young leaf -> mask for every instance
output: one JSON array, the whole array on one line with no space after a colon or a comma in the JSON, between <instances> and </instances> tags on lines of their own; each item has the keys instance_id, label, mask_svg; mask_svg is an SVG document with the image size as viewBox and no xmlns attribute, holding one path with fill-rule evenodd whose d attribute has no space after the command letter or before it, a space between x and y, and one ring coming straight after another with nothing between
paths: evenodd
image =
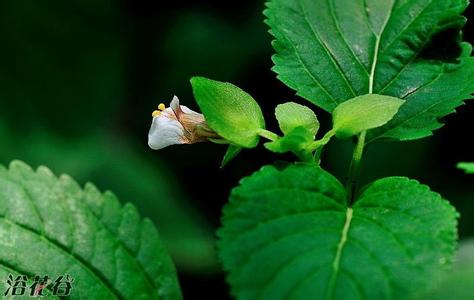
<instances>
[{"instance_id":1,"label":"young leaf","mask_svg":"<svg viewBox=\"0 0 474 300\"><path fill-rule=\"evenodd\" d=\"M292 88L301 96L329 112L333 111L337 105L352 98L369 93L381 94L405 99L406 103L392 120L382 127L371 132L368 137L368 141L380 138L388 138L400 140L416 139L431 135L432 131L442 126L438 119L449 114L474 92L474 58L470 57L471 47L466 43L460 44L459 33L466 21L462 14L468 4L467 0L408 0L403 2L391 0L384 1L322 0L270 0L265 14L275 40L273 44L277 54L273 55L274 69L279 79Z\"/></svg>"},{"instance_id":2,"label":"young leaf","mask_svg":"<svg viewBox=\"0 0 474 300\"><path fill-rule=\"evenodd\" d=\"M264 119L260 108L256 101L250 95L234 85L229 83L216 81L201 77L192 77L191 82L195 98L210 127L221 136L236 145L245 148L253 148L258 144L259 138L258 131L265 128Z\"/></svg>"},{"instance_id":3,"label":"young leaf","mask_svg":"<svg viewBox=\"0 0 474 300\"><path fill-rule=\"evenodd\" d=\"M404 102L405 101L398 98L373 94L367 94L365 95L356 97L345 102L337 106L333 112L333 126L336 132L336 136L341 138L348 137L358 134L363 131L379 127L385 124L392 119Z\"/></svg>"},{"instance_id":4,"label":"young leaf","mask_svg":"<svg viewBox=\"0 0 474 300\"><path fill-rule=\"evenodd\" d=\"M372 183L365 188L352 207L347 207L346 191L337 179L315 165L297 164L280 170L272 166L268 166L241 181L241 185L232 191L230 202L224 209L223 226L219 231L219 251L225 270L229 271L228 280L235 298L244 299L405 299L413 292L427 286L452 260L456 242L456 211L448 202L416 181L400 177L385 178Z\"/></svg>"},{"instance_id":5,"label":"young leaf","mask_svg":"<svg viewBox=\"0 0 474 300\"><path fill-rule=\"evenodd\" d=\"M301 126L308 130L314 137L319 129L320 124L315 114L312 110L305 106L292 102L282 104L278 105L275 110L275 115L278 121L281 131L286 135L288 134L296 128Z\"/></svg>"},{"instance_id":6,"label":"young leaf","mask_svg":"<svg viewBox=\"0 0 474 300\"><path fill-rule=\"evenodd\" d=\"M295 128L284 136L274 141L265 143L264 146L269 150L276 153L280 153L293 152L297 156L303 161L309 161L313 158L310 150L307 150L308 146L313 142L314 136L307 128L301 126Z\"/></svg>"},{"instance_id":7,"label":"young leaf","mask_svg":"<svg viewBox=\"0 0 474 300\"><path fill-rule=\"evenodd\" d=\"M74 279L71 299L136 299L140 298L181 299L181 296L174 267L159 238L155 227L148 219L142 220L134 206L126 204L122 207L114 195L109 192L102 194L90 183L82 190L75 181L66 175L57 178L45 167L38 168L36 172L22 162L12 162L8 170L0 165L0 270L31 276L40 274L52 278L68 273Z\"/></svg>"},{"instance_id":8,"label":"young leaf","mask_svg":"<svg viewBox=\"0 0 474 300\"><path fill-rule=\"evenodd\" d=\"M457 166L458 168L463 170L468 174L474 174L474 163L467 163L463 162L465 163L459 163Z\"/></svg>"},{"instance_id":9,"label":"young leaf","mask_svg":"<svg viewBox=\"0 0 474 300\"><path fill-rule=\"evenodd\" d=\"M221 166L219 167L223 168L226 165L240 153L242 149L243 148L235 145L229 144L229 145L221 163Z\"/></svg>"}]
</instances>

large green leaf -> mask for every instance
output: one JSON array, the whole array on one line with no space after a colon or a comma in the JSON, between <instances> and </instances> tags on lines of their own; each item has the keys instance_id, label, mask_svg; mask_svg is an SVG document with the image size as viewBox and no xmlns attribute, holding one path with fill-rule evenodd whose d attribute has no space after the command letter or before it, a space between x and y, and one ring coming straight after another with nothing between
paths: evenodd
<instances>
[{"instance_id":1,"label":"large green leaf","mask_svg":"<svg viewBox=\"0 0 474 300\"><path fill-rule=\"evenodd\" d=\"M72 298L77 299L148 299L152 298L177 299L181 297L174 267L160 240L153 224L148 219L142 220L134 206L127 204L122 207L114 195L109 192L101 193L91 184L87 184L83 190L68 176L55 177L48 168L40 167L36 172L22 162L13 162L8 169L0 167L0 270L27 275L43 274L53 278L66 273L74 278Z\"/></svg>"},{"instance_id":2,"label":"large green leaf","mask_svg":"<svg viewBox=\"0 0 474 300\"><path fill-rule=\"evenodd\" d=\"M348 208L345 190L338 180L315 165L296 164L280 170L272 166L268 166L242 181L240 186L233 190L230 202L224 210L223 227L219 232L219 248L224 267L229 273L228 280L232 287L233 294L239 299L405 299L410 293L425 286L452 261L456 239L456 211L448 202L416 181L401 177L395 177L378 180L365 188L352 207Z\"/></svg>"},{"instance_id":3,"label":"large green leaf","mask_svg":"<svg viewBox=\"0 0 474 300\"><path fill-rule=\"evenodd\" d=\"M279 79L292 88L301 96L330 112L339 104L351 98L369 93L381 94L405 99L406 103L389 123L369 135L369 141L379 138L390 138L402 140L421 138L430 135L433 130L442 126L438 119L450 113L474 92L474 58L470 57L471 47L467 44L460 44L458 33L466 21L461 15L467 5L467 0L368 0L364 1L342 0L271 0L265 13L272 34L276 39L273 43L276 53L273 58Z\"/></svg>"}]
</instances>

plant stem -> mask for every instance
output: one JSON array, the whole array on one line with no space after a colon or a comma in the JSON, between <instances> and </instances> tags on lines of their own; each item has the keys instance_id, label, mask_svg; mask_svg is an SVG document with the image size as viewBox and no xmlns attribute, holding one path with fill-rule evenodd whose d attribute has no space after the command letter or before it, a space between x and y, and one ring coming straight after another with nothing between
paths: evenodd
<instances>
[{"instance_id":1,"label":"plant stem","mask_svg":"<svg viewBox=\"0 0 474 300\"><path fill-rule=\"evenodd\" d=\"M332 129L326 133L321 139L313 142L308 148L313 151L322 146L326 145L334 135L336 130Z\"/></svg>"},{"instance_id":2,"label":"plant stem","mask_svg":"<svg viewBox=\"0 0 474 300\"><path fill-rule=\"evenodd\" d=\"M275 141L279 139L280 137L276 134L272 132L265 129L261 129L258 131L258 135L271 141Z\"/></svg>"},{"instance_id":3,"label":"plant stem","mask_svg":"<svg viewBox=\"0 0 474 300\"><path fill-rule=\"evenodd\" d=\"M315 141L310 145L309 144L308 150L312 152L315 151L314 160L317 164L319 162L322 154L322 151L324 147L330 140L335 134L335 132L334 128L329 131L319 140Z\"/></svg>"},{"instance_id":4,"label":"plant stem","mask_svg":"<svg viewBox=\"0 0 474 300\"><path fill-rule=\"evenodd\" d=\"M325 148L322 147L316 151L314 155L314 162L316 162L319 166L321 158L323 149Z\"/></svg>"},{"instance_id":5,"label":"plant stem","mask_svg":"<svg viewBox=\"0 0 474 300\"><path fill-rule=\"evenodd\" d=\"M350 206L352 203L356 188L357 179L359 175L359 172L365 144L366 132L367 131L363 131L358 138L357 144L354 150L353 156L350 167L349 173L349 177L346 189L348 198L348 205Z\"/></svg>"}]
</instances>

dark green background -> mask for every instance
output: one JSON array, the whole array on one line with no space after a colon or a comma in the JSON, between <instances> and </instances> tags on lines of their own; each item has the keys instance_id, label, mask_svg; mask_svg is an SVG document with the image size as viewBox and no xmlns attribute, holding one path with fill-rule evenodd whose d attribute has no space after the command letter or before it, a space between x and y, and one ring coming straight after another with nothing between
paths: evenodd
<instances>
[{"instance_id":1,"label":"dark green background","mask_svg":"<svg viewBox=\"0 0 474 300\"><path fill-rule=\"evenodd\" d=\"M225 203L230 190L240 178L277 159L292 160L292 156L276 156L262 149L244 151L240 157L223 170L219 170L219 162L225 150L223 146L208 144L170 147L161 151L153 151L147 147L147 135L153 109L161 102L168 103L175 93L184 104L196 110L189 83L190 76L199 75L234 83L248 91L263 107L269 128L277 130L272 111L276 105L290 100L305 103L276 79L272 71L270 38L261 13L263 1L242 1L230 3L219 1L173 1L165 6L157 1L69 0L2 0L0 6L0 163L5 164L14 159L20 159L34 166L47 165L56 173L69 173L82 184L92 180L99 188L113 190L121 200L135 203L143 215L152 219L157 225L179 268L184 294L187 299L207 297L227 298L228 292L214 255L214 232L219 224L220 210ZM459 226L461 238L474 235L474 177L465 176L454 167L458 161L474 159L474 103L460 108L459 112L446 118L448 125L437 131L434 137L413 142L376 144L367 149L363 169L363 182L390 175L409 176L429 185L453 203L462 214ZM351 141L332 142L324 158L324 166L344 181L352 149ZM315 108L324 130L329 128L329 115ZM466 39L474 42L472 27L474 23L470 20L465 33Z\"/></svg>"}]
</instances>

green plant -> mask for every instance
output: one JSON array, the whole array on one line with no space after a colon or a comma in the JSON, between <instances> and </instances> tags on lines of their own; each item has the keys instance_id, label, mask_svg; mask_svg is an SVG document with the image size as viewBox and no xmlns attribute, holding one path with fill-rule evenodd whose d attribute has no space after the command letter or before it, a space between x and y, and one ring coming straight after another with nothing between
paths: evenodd
<instances>
[{"instance_id":1,"label":"green plant","mask_svg":"<svg viewBox=\"0 0 474 300\"><path fill-rule=\"evenodd\" d=\"M111 192L101 193L91 184L87 184L82 190L70 176L55 177L49 169L41 166L35 171L22 162L14 161L8 168L0 167L0 277L27 275L30 280L36 275L47 276L51 279L69 273L73 279L72 299L113 299L117 298L138 299L180 299L181 296L174 267L159 238L155 226L148 220L142 220L134 206L127 204L122 206ZM7 291L7 283L2 279L0 286L2 293Z\"/></svg>"},{"instance_id":2,"label":"green plant","mask_svg":"<svg viewBox=\"0 0 474 300\"><path fill-rule=\"evenodd\" d=\"M154 150L175 144L189 144L207 141L228 146L221 165L229 164L243 150L257 147L263 137L267 151L294 154L298 162L268 165L244 179L232 190L229 202L224 208L218 250L233 296L239 299L402 299L414 297L425 299L453 297L452 290L460 292L457 299L473 297L469 289L472 279L472 243L462 246L455 269L449 273L457 246L457 213L454 207L427 186L407 177L387 177L360 187L359 179L366 146L382 140L403 141L424 138L442 126L441 119L472 97L474 90L474 59L471 55L471 45L462 41L461 31L466 21L462 14L469 3L465 0L327 0L270 0L264 13L274 39L274 70L281 81L310 103L332 115L332 127L326 130L310 107L294 102L282 103L274 109L280 132L268 130L260 107L253 97L233 84L200 77L191 78L192 91L202 114L181 105L176 96L168 108L161 104L154 113L148 143ZM74 284L71 299L182 299L174 265L151 222L141 218L133 204L121 205L111 192L102 193L89 182L82 188L68 175L57 177L45 166L34 170L24 163L15 160L6 168L0 165L0 279L29 276L25 284L33 286L35 276L57 277L70 274ZM320 166L326 146L336 138L355 140L353 155L345 183ZM70 114L58 114L52 110L40 115L34 108L31 114L16 114L29 122L45 115L50 119L70 120ZM16 99L18 79L13 85L1 85L7 98ZM37 84L38 90L46 100L57 86ZM117 93L107 76L98 76L107 83L106 94ZM7 280L0 282L0 291L7 293L13 284ZM73 89L59 83L60 95L69 95ZM76 122L63 122L67 133L77 128ZM104 109L96 109L93 117L101 120ZM458 165L468 172L474 172L472 164ZM113 41L103 47L120 44L116 53L122 52L121 42ZM71 106L58 96L52 103ZM77 93L72 102L82 103L84 97ZM46 79L29 76L31 83ZM44 288L52 290L51 283L46 279ZM63 36L61 27L53 36ZM12 103L13 111L24 109ZM24 23L11 23L23 29ZM145 170L140 165L129 169ZM31 10L30 15L42 18ZM16 39L16 32L7 36Z\"/></svg>"},{"instance_id":3,"label":"green plant","mask_svg":"<svg viewBox=\"0 0 474 300\"><path fill-rule=\"evenodd\" d=\"M440 119L471 98L474 91L474 59L471 55L471 45L461 40L461 30L466 21L462 14L468 4L465 0L349 1L270 0L265 11L276 54L272 57L278 78L303 98L332 114L332 128L322 135L316 114L308 107L292 102L279 105L274 112L282 133L278 134L265 128L264 118L257 103L250 95L234 85L200 77L191 78L191 83L196 101L203 114L192 122L186 121L187 116L199 115L173 100L171 107L155 113L149 137L149 145L196 143L206 139L229 145L223 161L224 166L244 148L255 148L261 138L266 139L265 148L276 153L293 152L301 162L280 166L267 166L241 181L231 194L229 203L224 209L219 237L219 253L235 298L241 299L406 299L407 295L421 295L452 263L457 241L457 212L446 200L415 180L402 177L383 178L362 187L357 184L365 146L380 140L404 141L426 137L442 126ZM334 138L352 138L356 141L346 184L342 183L319 165L324 148Z\"/></svg>"}]
</instances>

